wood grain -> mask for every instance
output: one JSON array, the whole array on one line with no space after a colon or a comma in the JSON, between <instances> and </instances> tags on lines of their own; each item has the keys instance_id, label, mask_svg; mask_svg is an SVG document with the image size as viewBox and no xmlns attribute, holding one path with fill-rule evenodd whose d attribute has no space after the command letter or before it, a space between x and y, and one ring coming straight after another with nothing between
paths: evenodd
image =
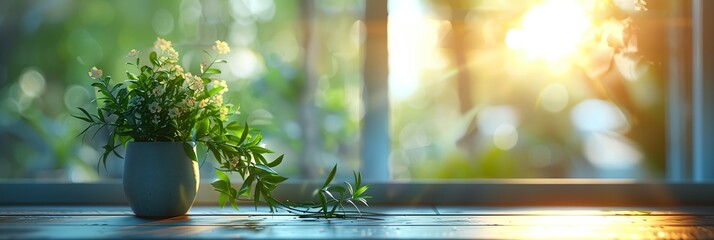
<instances>
[{"instance_id":1,"label":"wood grain","mask_svg":"<svg viewBox=\"0 0 714 240\"><path fill-rule=\"evenodd\" d=\"M573 239L691 239L714 238L714 208L709 207L669 208L561 208L553 207L543 208L511 207L370 207L364 216L370 218L336 219L321 219L303 218L285 213L270 214L263 206L256 209L245 207L241 212L209 206L196 206L186 216L160 220L148 220L134 217L128 207L120 206L0 206L0 239L32 239L41 238L64 239L126 239L137 238L148 239L185 238L217 239L230 238L265 239L381 239L385 238L434 239L466 238L471 239L522 239L526 238L556 239L560 238Z\"/></svg>"}]
</instances>

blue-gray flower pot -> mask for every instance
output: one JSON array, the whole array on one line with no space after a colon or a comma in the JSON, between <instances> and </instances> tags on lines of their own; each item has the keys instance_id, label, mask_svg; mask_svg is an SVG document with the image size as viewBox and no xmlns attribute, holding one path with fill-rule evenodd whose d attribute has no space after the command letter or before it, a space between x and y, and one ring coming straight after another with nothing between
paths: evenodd
<instances>
[{"instance_id":1,"label":"blue-gray flower pot","mask_svg":"<svg viewBox=\"0 0 714 240\"><path fill-rule=\"evenodd\" d=\"M125 164L123 180L125 194L131 208L137 217L148 218L166 218L185 215L193 204L198 190L200 176L193 143L173 142L129 142L126 148Z\"/></svg>"}]
</instances>

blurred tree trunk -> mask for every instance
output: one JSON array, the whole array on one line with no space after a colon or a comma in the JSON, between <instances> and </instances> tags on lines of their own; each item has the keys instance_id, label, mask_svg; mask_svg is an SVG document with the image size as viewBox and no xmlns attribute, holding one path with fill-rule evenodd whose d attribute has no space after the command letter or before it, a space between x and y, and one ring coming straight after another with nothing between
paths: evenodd
<instances>
[{"instance_id":1,"label":"blurred tree trunk","mask_svg":"<svg viewBox=\"0 0 714 240\"><path fill-rule=\"evenodd\" d=\"M473 91L471 82L474 81L470 74L468 60L466 55L468 47L465 40L467 36L467 26L465 19L471 3L458 0L451 0L447 2L451 10L450 22L452 27L448 44L454 56L455 64L458 70L454 85L457 91L459 104L460 113L465 117L468 112L474 107L474 100L472 94ZM477 135L478 131L475 116L470 122L467 130L458 141L458 146L466 151L472 156L476 155L474 146L476 145Z\"/></svg>"},{"instance_id":2,"label":"blurred tree trunk","mask_svg":"<svg viewBox=\"0 0 714 240\"><path fill-rule=\"evenodd\" d=\"M363 71L364 83L362 102L363 101L365 114L362 120L361 133L361 156L362 160L361 171L366 181L384 181L389 180L390 172L389 154L390 150L389 125L388 70L388 52L387 1L366 1L365 17L366 21L366 35L364 65Z\"/></svg>"},{"instance_id":3,"label":"blurred tree trunk","mask_svg":"<svg viewBox=\"0 0 714 240\"><path fill-rule=\"evenodd\" d=\"M300 170L303 178L313 178L317 176L318 172L318 161L320 153L320 146L319 131L317 122L319 121L318 112L315 103L315 96L318 84L317 61L320 49L315 17L316 13L314 0L303 0L300 5L301 22L303 31L302 42L305 53L303 63L304 78L298 101L298 112L299 122L301 129L301 138L302 146L300 160Z\"/></svg>"},{"instance_id":4,"label":"blurred tree trunk","mask_svg":"<svg viewBox=\"0 0 714 240\"><path fill-rule=\"evenodd\" d=\"M467 36L467 27L465 22L466 12L469 9L464 6L463 0L450 0L448 3L452 13L450 19L452 29L449 44L454 56L458 72L456 80L456 84L461 113L464 114L473 108L472 90L471 83L471 79L467 62L466 54L467 47L464 40Z\"/></svg>"}]
</instances>

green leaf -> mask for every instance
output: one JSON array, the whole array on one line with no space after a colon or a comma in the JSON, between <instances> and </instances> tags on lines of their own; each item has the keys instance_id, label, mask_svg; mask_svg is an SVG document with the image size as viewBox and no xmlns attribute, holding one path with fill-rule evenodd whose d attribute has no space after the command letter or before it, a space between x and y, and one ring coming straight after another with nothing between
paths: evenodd
<instances>
[{"instance_id":1,"label":"green leaf","mask_svg":"<svg viewBox=\"0 0 714 240\"><path fill-rule=\"evenodd\" d=\"M196 131L195 139L200 139L204 137L205 136L209 129L210 123L210 121L207 117L200 122L198 127Z\"/></svg>"},{"instance_id":2,"label":"green leaf","mask_svg":"<svg viewBox=\"0 0 714 240\"><path fill-rule=\"evenodd\" d=\"M237 144L239 145L243 143L246 139L248 135L249 129L250 129L248 124L249 123L245 122L245 128L244 126L243 132L239 141Z\"/></svg>"},{"instance_id":3,"label":"green leaf","mask_svg":"<svg viewBox=\"0 0 714 240\"><path fill-rule=\"evenodd\" d=\"M346 190L345 188L341 186L336 185L334 186L330 186L324 189L327 191L332 191L337 192L342 194L346 192Z\"/></svg>"},{"instance_id":4,"label":"green leaf","mask_svg":"<svg viewBox=\"0 0 714 240\"><path fill-rule=\"evenodd\" d=\"M264 180L260 182L264 184L260 185L264 187L263 188L262 191L264 196L270 195L269 194L270 192L276 188L276 184L273 184L262 179L260 180ZM268 199L264 197L263 200Z\"/></svg>"},{"instance_id":5,"label":"green leaf","mask_svg":"<svg viewBox=\"0 0 714 240\"><path fill-rule=\"evenodd\" d=\"M219 179L215 180L210 185L214 187L214 189L223 191L227 189L228 183L227 185L226 181Z\"/></svg>"},{"instance_id":6,"label":"green leaf","mask_svg":"<svg viewBox=\"0 0 714 240\"><path fill-rule=\"evenodd\" d=\"M328 207L327 202L324 191L321 191L319 195L321 203L322 211L327 217L328 212L327 212Z\"/></svg>"},{"instance_id":7,"label":"green leaf","mask_svg":"<svg viewBox=\"0 0 714 240\"><path fill-rule=\"evenodd\" d=\"M222 209L224 207L226 203L228 198L227 194L221 193L220 192L219 199L219 204Z\"/></svg>"},{"instance_id":8,"label":"green leaf","mask_svg":"<svg viewBox=\"0 0 714 240\"><path fill-rule=\"evenodd\" d=\"M153 50L150 54L149 59L150 57L150 61L152 64L157 66L160 65L160 64L157 59L157 53L154 51Z\"/></svg>"},{"instance_id":9,"label":"green leaf","mask_svg":"<svg viewBox=\"0 0 714 240\"><path fill-rule=\"evenodd\" d=\"M284 155L282 155L280 156L272 162L268 163L267 166L273 168L271 167L275 167L277 166L282 162Z\"/></svg>"},{"instance_id":10,"label":"green leaf","mask_svg":"<svg viewBox=\"0 0 714 240\"><path fill-rule=\"evenodd\" d=\"M354 178L355 182L356 185L355 185L358 189L361 185L361 173L358 174L356 171L353 171Z\"/></svg>"},{"instance_id":11,"label":"green leaf","mask_svg":"<svg viewBox=\"0 0 714 240\"><path fill-rule=\"evenodd\" d=\"M335 165L328 176L323 185L321 188L325 188L326 187L330 184L336 173L337 167L336 163Z\"/></svg>"},{"instance_id":12,"label":"green leaf","mask_svg":"<svg viewBox=\"0 0 714 240\"><path fill-rule=\"evenodd\" d=\"M236 198L238 197L232 197L234 198L230 198L230 203L233 208L238 211L239 210L238 206L236 202ZM235 190L236 189L231 189L231 192L234 192Z\"/></svg>"},{"instance_id":13,"label":"green leaf","mask_svg":"<svg viewBox=\"0 0 714 240\"><path fill-rule=\"evenodd\" d=\"M345 201L349 203L358 211L358 212L361 216L361 212L357 206L352 200L348 199L348 200Z\"/></svg>"},{"instance_id":14,"label":"green leaf","mask_svg":"<svg viewBox=\"0 0 714 240\"><path fill-rule=\"evenodd\" d=\"M237 123L239 122L230 122L229 124L225 126L226 129L234 131L242 130L244 128L242 127Z\"/></svg>"},{"instance_id":15,"label":"green leaf","mask_svg":"<svg viewBox=\"0 0 714 240\"><path fill-rule=\"evenodd\" d=\"M370 187L367 185L359 187L356 191L355 191L353 196L358 197L366 191L366 190Z\"/></svg>"},{"instance_id":16,"label":"green leaf","mask_svg":"<svg viewBox=\"0 0 714 240\"><path fill-rule=\"evenodd\" d=\"M205 69L204 74L219 74L222 72L218 69L210 68L206 70Z\"/></svg>"},{"instance_id":17,"label":"green leaf","mask_svg":"<svg viewBox=\"0 0 714 240\"><path fill-rule=\"evenodd\" d=\"M221 86L216 86L218 87L215 87L209 90L208 93L209 96L212 96L218 93L225 88Z\"/></svg>"},{"instance_id":18,"label":"green leaf","mask_svg":"<svg viewBox=\"0 0 714 240\"><path fill-rule=\"evenodd\" d=\"M252 153L251 155L256 159L256 163L263 164L267 166L267 160L259 153Z\"/></svg>"},{"instance_id":19,"label":"green leaf","mask_svg":"<svg viewBox=\"0 0 714 240\"><path fill-rule=\"evenodd\" d=\"M261 193L262 185L260 182L257 182L255 188L254 193L254 197L253 201L254 201L255 208L257 211L257 207L259 203L260 193Z\"/></svg>"},{"instance_id":20,"label":"green leaf","mask_svg":"<svg viewBox=\"0 0 714 240\"><path fill-rule=\"evenodd\" d=\"M253 182L255 178L252 176L248 176L248 177L243 183L238 193L239 195L248 196L249 196L251 187Z\"/></svg>"},{"instance_id":21,"label":"green leaf","mask_svg":"<svg viewBox=\"0 0 714 240\"><path fill-rule=\"evenodd\" d=\"M134 80L138 80L138 77L135 75L127 71L126 74L128 78L129 79Z\"/></svg>"},{"instance_id":22,"label":"green leaf","mask_svg":"<svg viewBox=\"0 0 714 240\"><path fill-rule=\"evenodd\" d=\"M255 167L263 171L271 174L276 174L277 176L277 172L274 171L274 170L267 166L262 164L256 164Z\"/></svg>"},{"instance_id":23,"label":"green leaf","mask_svg":"<svg viewBox=\"0 0 714 240\"><path fill-rule=\"evenodd\" d=\"M228 155L230 154L235 155L239 154L235 147L231 146L229 146L221 144L219 147L224 153L224 154Z\"/></svg>"},{"instance_id":24,"label":"green leaf","mask_svg":"<svg viewBox=\"0 0 714 240\"><path fill-rule=\"evenodd\" d=\"M256 146L262 139L262 134L258 133L251 139L251 142L246 146Z\"/></svg>"},{"instance_id":25,"label":"green leaf","mask_svg":"<svg viewBox=\"0 0 714 240\"><path fill-rule=\"evenodd\" d=\"M230 180L226 174L222 171L218 170L215 170L215 172L218 178L221 180L225 181L228 186L230 186Z\"/></svg>"},{"instance_id":26,"label":"green leaf","mask_svg":"<svg viewBox=\"0 0 714 240\"><path fill-rule=\"evenodd\" d=\"M287 180L288 178L282 176L276 175L269 175L261 178L264 181L270 183L274 185L281 183Z\"/></svg>"},{"instance_id":27,"label":"green leaf","mask_svg":"<svg viewBox=\"0 0 714 240\"><path fill-rule=\"evenodd\" d=\"M324 190L323 192L335 201L340 201L336 198L335 198L331 192L327 190Z\"/></svg>"},{"instance_id":28,"label":"green leaf","mask_svg":"<svg viewBox=\"0 0 714 240\"><path fill-rule=\"evenodd\" d=\"M208 146L209 150L213 154L215 158L219 163L223 161L221 161L221 156L220 151L216 149L213 145L209 145L211 146Z\"/></svg>"},{"instance_id":29,"label":"green leaf","mask_svg":"<svg viewBox=\"0 0 714 240\"><path fill-rule=\"evenodd\" d=\"M185 153L188 156L194 161L197 161L197 156L192 145L187 142L184 142L183 145Z\"/></svg>"},{"instance_id":30,"label":"green leaf","mask_svg":"<svg viewBox=\"0 0 714 240\"><path fill-rule=\"evenodd\" d=\"M352 186L349 182L345 181L344 182L345 184L348 188L347 189L350 194L350 195L354 195L354 191Z\"/></svg>"},{"instance_id":31,"label":"green leaf","mask_svg":"<svg viewBox=\"0 0 714 240\"><path fill-rule=\"evenodd\" d=\"M85 109L81 108L79 108L86 117L86 118L90 120L87 122L93 122L93 118L92 117Z\"/></svg>"},{"instance_id":32,"label":"green leaf","mask_svg":"<svg viewBox=\"0 0 714 240\"><path fill-rule=\"evenodd\" d=\"M369 206L366 199L364 198L357 198L356 200L360 201L361 202L366 206Z\"/></svg>"},{"instance_id":33,"label":"green leaf","mask_svg":"<svg viewBox=\"0 0 714 240\"><path fill-rule=\"evenodd\" d=\"M253 153L263 154L264 153L274 153L273 151L259 146L254 146L249 148Z\"/></svg>"},{"instance_id":34,"label":"green leaf","mask_svg":"<svg viewBox=\"0 0 714 240\"><path fill-rule=\"evenodd\" d=\"M89 123L93 123L94 122L89 119L81 116L79 116L72 114L71 116L78 119L82 120ZM84 132L86 132L85 130Z\"/></svg>"}]
</instances>

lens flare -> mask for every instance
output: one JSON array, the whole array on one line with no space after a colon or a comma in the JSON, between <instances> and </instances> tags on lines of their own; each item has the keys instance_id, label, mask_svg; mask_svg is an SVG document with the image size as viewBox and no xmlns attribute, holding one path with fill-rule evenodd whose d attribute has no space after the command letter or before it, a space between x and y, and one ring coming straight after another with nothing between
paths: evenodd
<instances>
[{"instance_id":1,"label":"lens flare","mask_svg":"<svg viewBox=\"0 0 714 240\"><path fill-rule=\"evenodd\" d=\"M522 20L522 25L520 29L512 29L507 32L505 41L507 46L512 49L523 52L530 59L544 59L550 61L557 61L569 56L576 52L578 46L584 39L588 30L591 26L590 20L585 6L581 5L578 1L566 0L552 0L531 9L525 14Z\"/></svg>"}]
</instances>

